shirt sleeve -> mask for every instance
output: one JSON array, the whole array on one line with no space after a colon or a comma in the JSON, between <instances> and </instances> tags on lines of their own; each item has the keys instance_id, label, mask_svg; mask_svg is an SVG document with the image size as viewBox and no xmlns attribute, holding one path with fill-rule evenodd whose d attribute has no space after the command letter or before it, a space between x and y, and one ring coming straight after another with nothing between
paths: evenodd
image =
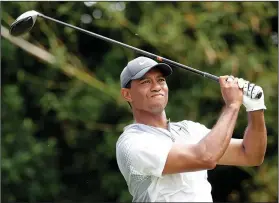
<instances>
[{"instance_id":1,"label":"shirt sleeve","mask_svg":"<svg viewBox=\"0 0 279 203\"><path fill-rule=\"evenodd\" d=\"M123 142L117 146L119 153L120 157L124 155L129 158L126 158L126 167L133 168L130 171L134 170L142 175L152 175L158 177L162 177L162 173L167 159L168 154L172 146L172 141L169 139L164 137L161 139L153 135L146 133L142 134L128 134Z\"/></svg>"}]
</instances>

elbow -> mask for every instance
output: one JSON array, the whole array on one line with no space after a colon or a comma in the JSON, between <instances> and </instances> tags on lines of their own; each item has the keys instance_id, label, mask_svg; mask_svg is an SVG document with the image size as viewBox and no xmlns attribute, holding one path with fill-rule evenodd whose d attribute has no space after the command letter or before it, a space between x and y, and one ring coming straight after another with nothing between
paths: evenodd
<instances>
[{"instance_id":1,"label":"elbow","mask_svg":"<svg viewBox=\"0 0 279 203\"><path fill-rule=\"evenodd\" d=\"M261 151L263 152L253 153L255 154L250 154L249 153L248 158L250 161L247 162L250 162L250 166L261 166L263 164L265 156L265 151Z\"/></svg>"},{"instance_id":2,"label":"elbow","mask_svg":"<svg viewBox=\"0 0 279 203\"><path fill-rule=\"evenodd\" d=\"M262 157L259 157L253 161L254 162L250 165L255 166L261 166L264 160L264 156L260 156Z\"/></svg>"},{"instance_id":3,"label":"elbow","mask_svg":"<svg viewBox=\"0 0 279 203\"><path fill-rule=\"evenodd\" d=\"M249 166L261 166L263 164L266 152L266 147L261 149L259 149L256 151L247 150L245 146L243 144L242 147L243 151L246 161L246 165Z\"/></svg>"},{"instance_id":4,"label":"elbow","mask_svg":"<svg viewBox=\"0 0 279 203\"><path fill-rule=\"evenodd\" d=\"M206 161L205 164L207 170L211 170L215 168L216 168L217 164L217 162L215 161L208 160L210 161Z\"/></svg>"},{"instance_id":5,"label":"elbow","mask_svg":"<svg viewBox=\"0 0 279 203\"><path fill-rule=\"evenodd\" d=\"M213 156L210 154L206 152L204 152L201 157L200 160L202 160L202 163L205 169L210 170L214 169L217 165L217 160L215 160Z\"/></svg>"},{"instance_id":6,"label":"elbow","mask_svg":"<svg viewBox=\"0 0 279 203\"><path fill-rule=\"evenodd\" d=\"M265 159L262 159L256 163L256 166L261 166L264 160Z\"/></svg>"},{"instance_id":7,"label":"elbow","mask_svg":"<svg viewBox=\"0 0 279 203\"><path fill-rule=\"evenodd\" d=\"M202 165L204 169L209 170L210 170L214 169L217 165L217 161L214 155L207 150L205 145L197 145L196 151L198 156L197 158L200 160L200 164Z\"/></svg>"},{"instance_id":8,"label":"elbow","mask_svg":"<svg viewBox=\"0 0 279 203\"><path fill-rule=\"evenodd\" d=\"M255 156L250 156L250 157L247 162L248 162L248 165L251 166L258 166L262 165L262 164L264 161L264 157L265 155L263 154L261 155L256 156L254 155Z\"/></svg>"}]
</instances>

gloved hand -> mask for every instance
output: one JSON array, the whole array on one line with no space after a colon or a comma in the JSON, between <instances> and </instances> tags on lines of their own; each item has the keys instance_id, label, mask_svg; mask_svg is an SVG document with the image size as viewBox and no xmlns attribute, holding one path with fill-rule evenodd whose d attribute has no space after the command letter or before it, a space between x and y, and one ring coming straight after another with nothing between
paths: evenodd
<instances>
[{"instance_id":1,"label":"gloved hand","mask_svg":"<svg viewBox=\"0 0 279 203\"><path fill-rule=\"evenodd\" d=\"M263 91L261 87L249 82L250 81L246 81L241 78L240 78L238 83L240 88L243 88L243 104L246 108L246 110L247 112L259 110L264 109L266 109L266 107L264 103L264 95ZM255 99L256 95L259 91L262 91L262 95L260 99L256 98Z\"/></svg>"}]
</instances>

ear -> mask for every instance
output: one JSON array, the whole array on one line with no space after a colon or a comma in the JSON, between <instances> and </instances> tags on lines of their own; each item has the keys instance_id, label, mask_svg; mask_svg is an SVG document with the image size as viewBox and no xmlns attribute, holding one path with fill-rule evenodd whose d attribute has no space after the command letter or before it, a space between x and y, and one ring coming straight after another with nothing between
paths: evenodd
<instances>
[{"instance_id":1,"label":"ear","mask_svg":"<svg viewBox=\"0 0 279 203\"><path fill-rule=\"evenodd\" d=\"M131 102L132 100L130 92L130 89L126 88L121 88L121 94L124 99L128 102Z\"/></svg>"}]
</instances>

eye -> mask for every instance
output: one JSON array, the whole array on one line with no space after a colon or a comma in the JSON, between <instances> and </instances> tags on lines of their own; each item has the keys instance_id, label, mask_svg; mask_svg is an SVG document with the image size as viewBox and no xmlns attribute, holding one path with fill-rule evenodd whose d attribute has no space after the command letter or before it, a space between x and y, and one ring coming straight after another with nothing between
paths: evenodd
<instances>
[{"instance_id":1,"label":"eye","mask_svg":"<svg viewBox=\"0 0 279 203\"><path fill-rule=\"evenodd\" d=\"M149 83L149 80L145 80L140 83L143 84Z\"/></svg>"},{"instance_id":2,"label":"eye","mask_svg":"<svg viewBox=\"0 0 279 203\"><path fill-rule=\"evenodd\" d=\"M165 78L161 78L157 81L162 82L166 81L165 80Z\"/></svg>"}]
</instances>

